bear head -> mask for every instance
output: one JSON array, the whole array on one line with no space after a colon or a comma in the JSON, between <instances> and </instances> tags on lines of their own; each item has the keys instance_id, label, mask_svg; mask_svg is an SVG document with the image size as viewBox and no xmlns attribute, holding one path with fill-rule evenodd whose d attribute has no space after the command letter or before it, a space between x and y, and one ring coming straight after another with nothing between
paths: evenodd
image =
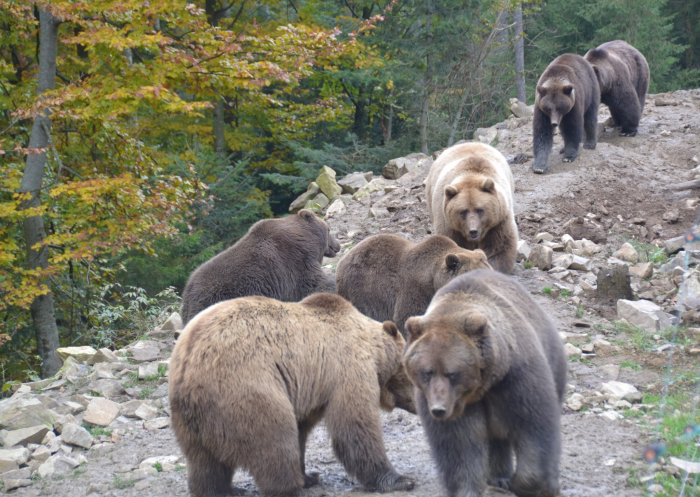
<instances>
[{"instance_id":1,"label":"bear head","mask_svg":"<svg viewBox=\"0 0 700 497\"><path fill-rule=\"evenodd\" d=\"M397 407L415 414L416 412L413 400L413 385L406 374L401 360L405 347L405 341L403 337L399 332L397 327L392 321L387 321L382 324L385 341L387 345L387 354L394 359L391 371L386 381L382 385L380 397L380 405L383 410L390 411Z\"/></svg>"},{"instance_id":2,"label":"bear head","mask_svg":"<svg viewBox=\"0 0 700 497\"><path fill-rule=\"evenodd\" d=\"M324 257L334 257L340 250L340 245L338 240L331 235L329 226L324 220L319 218L311 210L303 209L297 213L296 218L301 221L304 227L308 229L308 233L312 234L317 241L318 239L319 253L318 259L321 263Z\"/></svg>"},{"instance_id":3,"label":"bear head","mask_svg":"<svg viewBox=\"0 0 700 497\"><path fill-rule=\"evenodd\" d=\"M453 420L462 416L466 405L479 401L494 383L504 376L509 360L507 353L494 336L494 329L486 315L476 310L469 309L457 294L457 299L448 297L436 306L432 303L425 315L411 318L405 324L408 342L403 361L406 373L413 384L425 397L430 415L437 420Z\"/></svg>"},{"instance_id":4,"label":"bear head","mask_svg":"<svg viewBox=\"0 0 700 497\"><path fill-rule=\"evenodd\" d=\"M433 279L435 292L455 277L465 273L479 269L493 269L488 263L486 253L479 249L475 250L456 249L445 256L440 262L438 269L435 273Z\"/></svg>"},{"instance_id":5,"label":"bear head","mask_svg":"<svg viewBox=\"0 0 700 497\"><path fill-rule=\"evenodd\" d=\"M482 240L486 233L498 224L506 217L506 213L497 190L494 180L490 177L476 174L463 177L444 188L444 212L448 225L453 229L463 234L467 241L471 243L477 243Z\"/></svg>"},{"instance_id":6,"label":"bear head","mask_svg":"<svg viewBox=\"0 0 700 497\"><path fill-rule=\"evenodd\" d=\"M576 98L576 93L573 84L566 79L548 79L544 83L537 86L536 104L539 109L550 118L550 122L552 126L558 126L565 115L569 113L574 106Z\"/></svg>"}]
</instances>

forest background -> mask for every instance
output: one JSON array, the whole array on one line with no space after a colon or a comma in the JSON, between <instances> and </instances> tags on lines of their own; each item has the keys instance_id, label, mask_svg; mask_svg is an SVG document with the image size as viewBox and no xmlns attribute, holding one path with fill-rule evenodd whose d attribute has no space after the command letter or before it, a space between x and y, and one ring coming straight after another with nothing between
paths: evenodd
<instances>
[{"instance_id":1,"label":"forest background","mask_svg":"<svg viewBox=\"0 0 700 497\"><path fill-rule=\"evenodd\" d=\"M0 351L0 380L6 390L14 381L53 374L61 365L52 350L61 345L117 346L135 338L176 305L191 270L238 240L257 219L282 215L324 164L342 176L356 170L379 172L388 159L416 151L431 152L471 136L477 127L486 127L506 118L512 96L532 104L538 75L559 53L584 53L607 40L624 39L645 54L651 69L651 93L700 87L700 0L557 0L522 3L509 0L185 0L53 1L0 0Z\"/></svg>"}]
</instances>

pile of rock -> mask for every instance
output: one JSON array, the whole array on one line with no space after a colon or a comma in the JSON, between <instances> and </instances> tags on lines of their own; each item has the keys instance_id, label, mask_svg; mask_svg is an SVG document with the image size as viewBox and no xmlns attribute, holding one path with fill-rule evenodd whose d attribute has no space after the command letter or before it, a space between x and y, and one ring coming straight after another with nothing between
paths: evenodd
<instances>
[{"instance_id":1,"label":"pile of rock","mask_svg":"<svg viewBox=\"0 0 700 497\"><path fill-rule=\"evenodd\" d=\"M323 166L320 170L317 179L309 185L308 189L290 204L289 213L295 213L302 209L308 209L318 213L325 213L325 218L331 218L345 211L346 207L350 202L357 201L377 191L387 192L395 189L395 181L419 168L432 165L433 159L422 153L413 153L406 156L390 160L383 168L382 177L374 178L373 172L358 172L350 174L339 180L336 180L336 172L327 166Z\"/></svg>"},{"instance_id":2,"label":"pile of rock","mask_svg":"<svg viewBox=\"0 0 700 497\"><path fill-rule=\"evenodd\" d=\"M602 384L600 391L587 390L573 393L566 401L566 406L573 411L579 411L586 408L588 412L595 413L612 420L619 419L624 417L619 411L626 411L628 410L637 411L651 407L641 404L644 395L633 385L617 381L611 381Z\"/></svg>"},{"instance_id":3,"label":"pile of rock","mask_svg":"<svg viewBox=\"0 0 700 497\"><path fill-rule=\"evenodd\" d=\"M33 483L33 479L65 474L88 462L89 452L116 441L127 431L139 428L151 431L167 427L170 423L167 395L168 357L174 347L174 333L183 326L178 314L174 313L163 326L149 333L151 339L140 340L117 352L104 348L97 351L91 347L67 347L56 350L64 366L53 378L13 386L14 393L10 398L0 401L0 442L4 448L0 450L0 477L6 491Z\"/></svg>"}]
</instances>

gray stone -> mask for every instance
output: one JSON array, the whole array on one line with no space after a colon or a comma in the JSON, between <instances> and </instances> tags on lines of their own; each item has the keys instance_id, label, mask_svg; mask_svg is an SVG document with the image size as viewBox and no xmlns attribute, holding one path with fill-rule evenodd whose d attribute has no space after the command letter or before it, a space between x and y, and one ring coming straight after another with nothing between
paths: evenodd
<instances>
[{"instance_id":1,"label":"gray stone","mask_svg":"<svg viewBox=\"0 0 700 497\"><path fill-rule=\"evenodd\" d=\"M65 443L82 447L88 449L92 446L93 436L84 428L72 423L68 423L63 426L61 437Z\"/></svg>"},{"instance_id":2,"label":"gray stone","mask_svg":"<svg viewBox=\"0 0 700 497\"><path fill-rule=\"evenodd\" d=\"M570 267L572 263L573 259L573 254L561 254L553 259L552 264L555 268L561 268L566 269Z\"/></svg>"},{"instance_id":3,"label":"gray stone","mask_svg":"<svg viewBox=\"0 0 700 497\"><path fill-rule=\"evenodd\" d=\"M331 201L335 200L343 191L336 181L336 172L329 167L324 165L320 170L316 181L322 193Z\"/></svg>"},{"instance_id":4,"label":"gray stone","mask_svg":"<svg viewBox=\"0 0 700 497\"><path fill-rule=\"evenodd\" d=\"M150 401L138 400L131 400L120 405L120 414L124 416L131 417L136 417L135 412L145 403L149 405Z\"/></svg>"},{"instance_id":5,"label":"gray stone","mask_svg":"<svg viewBox=\"0 0 700 497\"><path fill-rule=\"evenodd\" d=\"M312 182L307 189L307 191L303 193L292 202L289 207L289 213L296 213L304 208L306 204L316 196L320 192L320 188L316 182Z\"/></svg>"},{"instance_id":6,"label":"gray stone","mask_svg":"<svg viewBox=\"0 0 700 497\"><path fill-rule=\"evenodd\" d=\"M304 208L311 211L316 213L321 212L324 208L328 206L330 202L327 196L323 193L319 193L312 199L307 202Z\"/></svg>"},{"instance_id":7,"label":"gray stone","mask_svg":"<svg viewBox=\"0 0 700 497\"><path fill-rule=\"evenodd\" d=\"M620 372L620 366L615 364L606 364L600 368L602 373L608 378L612 380L616 380L619 376Z\"/></svg>"},{"instance_id":8,"label":"gray stone","mask_svg":"<svg viewBox=\"0 0 700 497\"><path fill-rule=\"evenodd\" d=\"M567 401L567 407L572 410L577 411L583 408L584 402L584 396L579 393L574 393Z\"/></svg>"},{"instance_id":9,"label":"gray stone","mask_svg":"<svg viewBox=\"0 0 700 497\"><path fill-rule=\"evenodd\" d=\"M685 239L685 234L677 237L664 241L664 249L668 255L673 254L679 251L684 247L686 242Z\"/></svg>"},{"instance_id":10,"label":"gray stone","mask_svg":"<svg viewBox=\"0 0 700 497\"><path fill-rule=\"evenodd\" d=\"M170 417L159 417L148 421L144 422L144 428L150 431L161 429L170 426Z\"/></svg>"},{"instance_id":11,"label":"gray stone","mask_svg":"<svg viewBox=\"0 0 700 497\"><path fill-rule=\"evenodd\" d=\"M109 363L115 363L119 361L118 357L114 352L107 348L101 348L90 359L86 360L89 365L93 365L106 362Z\"/></svg>"},{"instance_id":12,"label":"gray stone","mask_svg":"<svg viewBox=\"0 0 700 497\"><path fill-rule=\"evenodd\" d=\"M364 187L359 190L352 196L353 200L358 200L362 198L367 196L376 191L383 191L387 185L386 181L382 178L376 178L371 181Z\"/></svg>"},{"instance_id":13,"label":"gray stone","mask_svg":"<svg viewBox=\"0 0 700 497\"><path fill-rule=\"evenodd\" d=\"M642 394L637 389L637 388L630 384L616 381L612 381L607 383L603 383L601 387L601 392L607 397L610 402L614 402L620 400L625 400L632 403L638 403L642 401Z\"/></svg>"},{"instance_id":14,"label":"gray stone","mask_svg":"<svg viewBox=\"0 0 700 497\"><path fill-rule=\"evenodd\" d=\"M617 303L617 313L618 319L625 319L628 323L650 332L657 332L671 326L671 321L662 308L653 302L646 300L631 301L631 300L620 299Z\"/></svg>"},{"instance_id":15,"label":"gray stone","mask_svg":"<svg viewBox=\"0 0 700 497\"><path fill-rule=\"evenodd\" d=\"M568 268L579 271L590 271L592 268L592 263L590 259L576 255L573 255L571 264Z\"/></svg>"},{"instance_id":16,"label":"gray stone","mask_svg":"<svg viewBox=\"0 0 700 497\"><path fill-rule=\"evenodd\" d=\"M324 219L329 219L341 214L345 212L346 210L345 204L341 198L337 198L328 208Z\"/></svg>"},{"instance_id":17,"label":"gray stone","mask_svg":"<svg viewBox=\"0 0 700 497\"><path fill-rule=\"evenodd\" d=\"M550 242L554 241L554 236L549 233L545 232L541 232L541 233L536 234L535 238L537 242L545 241Z\"/></svg>"},{"instance_id":18,"label":"gray stone","mask_svg":"<svg viewBox=\"0 0 700 497\"><path fill-rule=\"evenodd\" d=\"M124 387L118 380L106 379L101 379L91 382L88 386L89 391L98 393L103 396L109 398L126 394Z\"/></svg>"},{"instance_id":19,"label":"gray stone","mask_svg":"<svg viewBox=\"0 0 700 497\"><path fill-rule=\"evenodd\" d=\"M79 347L68 347L60 348L56 349L56 353L63 362L69 357L75 358L77 362L81 363L88 360L98 352L94 348L87 346L83 346Z\"/></svg>"},{"instance_id":20,"label":"gray stone","mask_svg":"<svg viewBox=\"0 0 700 497\"><path fill-rule=\"evenodd\" d=\"M30 478L25 478L23 479L4 479L4 489L6 493L17 488L31 486L33 482Z\"/></svg>"},{"instance_id":21,"label":"gray stone","mask_svg":"<svg viewBox=\"0 0 700 497\"><path fill-rule=\"evenodd\" d=\"M25 446L29 443L41 443L44 437L50 430L47 426L42 424L41 425L9 431L5 436L3 440L3 447L12 447L16 445L21 445Z\"/></svg>"},{"instance_id":22,"label":"gray stone","mask_svg":"<svg viewBox=\"0 0 700 497\"><path fill-rule=\"evenodd\" d=\"M653 274L653 264L646 262L648 263L640 263L630 267L629 269L630 275L642 279L646 279L650 278Z\"/></svg>"},{"instance_id":23,"label":"gray stone","mask_svg":"<svg viewBox=\"0 0 700 497\"><path fill-rule=\"evenodd\" d=\"M11 459L6 459L0 456L0 474L2 474L19 469L19 466L15 460Z\"/></svg>"},{"instance_id":24,"label":"gray stone","mask_svg":"<svg viewBox=\"0 0 700 497\"><path fill-rule=\"evenodd\" d=\"M183 324L182 319L178 312L173 312L170 316L162 326L161 325L161 330L166 331L175 331L183 329Z\"/></svg>"},{"instance_id":25,"label":"gray stone","mask_svg":"<svg viewBox=\"0 0 700 497\"><path fill-rule=\"evenodd\" d=\"M564 344L564 350L567 358L576 357L581 357L582 353L582 350L569 343L565 343L567 344Z\"/></svg>"},{"instance_id":26,"label":"gray stone","mask_svg":"<svg viewBox=\"0 0 700 497\"><path fill-rule=\"evenodd\" d=\"M498 135L498 131L496 127L482 128L477 128L474 134L474 140L478 142L488 144L492 144Z\"/></svg>"},{"instance_id":27,"label":"gray stone","mask_svg":"<svg viewBox=\"0 0 700 497\"><path fill-rule=\"evenodd\" d=\"M565 232L570 235L575 240L581 240L585 239L594 242L595 244L607 242L607 237L604 230L599 226L589 220L580 217L578 218L574 218L568 225Z\"/></svg>"},{"instance_id":28,"label":"gray stone","mask_svg":"<svg viewBox=\"0 0 700 497\"><path fill-rule=\"evenodd\" d=\"M342 189L343 193L349 194L351 195L357 192L361 188L367 185L371 179L369 180L365 177L365 173L357 172L346 176L342 179L336 182Z\"/></svg>"},{"instance_id":29,"label":"gray stone","mask_svg":"<svg viewBox=\"0 0 700 497\"><path fill-rule=\"evenodd\" d=\"M159 362L155 360L155 362L140 364L138 371L138 377L141 381L149 377L153 377L159 375Z\"/></svg>"},{"instance_id":30,"label":"gray stone","mask_svg":"<svg viewBox=\"0 0 700 497\"><path fill-rule=\"evenodd\" d=\"M541 270L546 271L552 268L552 263L553 251L551 248L540 245L536 245L531 248L529 259L530 262Z\"/></svg>"},{"instance_id":31,"label":"gray stone","mask_svg":"<svg viewBox=\"0 0 700 497\"><path fill-rule=\"evenodd\" d=\"M12 449L0 449L0 460L13 461L19 466L25 465L29 459L30 455L30 451L25 448L16 448Z\"/></svg>"},{"instance_id":32,"label":"gray stone","mask_svg":"<svg viewBox=\"0 0 700 497\"><path fill-rule=\"evenodd\" d=\"M700 282L698 279L698 272L692 272L681 284L678 291L679 297L684 302L691 300L700 300Z\"/></svg>"},{"instance_id":33,"label":"gray stone","mask_svg":"<svg viewBox=\"0 0 700 497\"><path fill-rule=\"evenodd\" d=\"M517 245L517 263L528 259L531 252L531 249L528 243L524 240L518 240Z\"/></svg>"},{"instance_id":34,"label":"gray stone","mask_svg":"<svg viewBox=\"0 0 700 497\"><path fill-rule=\"evenodd\" d=\"M148 404L143 404L137 408L134 412L134 416L145 421L155 419L158 413L158 409Z\"/></svg>"},{"instance_id":35,"label":"gray stone","mask_svg":"<svg viewBox=\"0 0 700 497\"><path fill-rule=\"evenodd\" d=\"M534 113L533 106L528 106L525 102L520 101L516 98L512 98L508 100L511 104L510 109L513 115L518 118L527 118L532 117Z\"/></svg>"},{"instance_id":36,"label":"gray stone","mask_svg":"<svg viewBox=\"0 0 700 497\"><path fill-rule=\"evenodd\" d=\"M46 461L50 457L51 453L47 447L41 444L31 455L31 459L39 461L42 463Z\"/></svg>"},{"instance_id":37,"label":"gray stone","mask_svg":"<svg viewBox=\"0 0 700 497\"><path fill-rule=\"evenodd\" d=\"M600 297L616 299L626 299L631 300L634 296L631 288L629 270L627 265L623 264L612 264L606 267L600 268L597 277L597 292Z\"/></svg>"},{"instance_id":38,"label":"gray stone","mask_svg":"<svg viewBox=\"0 0 700 497\"><path fill-rule=\"evenodd\" d=\"M37 398L24 395L20 395L0 402L0 429L4 429L11 431L40 425L53 426L54 417L48 408Z\"/></svg>"},{"instance_id":39,"label":"gray stone","mask_svg":"<svg viewBox=\"0 0 700 497\"><path fill-rule=\"evenodd\" d=\"M624 243L619 250L614 253L612 256L623 261L633 263L638 263L638 254L635 248L629 243Z\"/></svg>"},{"instance_id":40,"label":"gray stone","mask_svg":"<svg viewBox=\"0 0 700 497\"><path fill-rule=\"evenodd\" d=\"M156 456L145 459L139 464L139 469L144 470L149 468L153 468L153 465L157 463L162 466L169 465L175 465L179 461L180 457L176 455L171 455L167 456Z\"/></svg>"},{"instance_id":41,"label":"gray stone","mask_svg":"<svg viewBox=\"0 0 700 497\"><path fill-rule=\"evenodd\" d=\"M158 342L149 340L140 340L128 346L127 349L131 354L133 360L138 363L154 361L160 357L160 349Z\"/></svg>"},{"instance_id":42,"label":"gray stone","mask_svg":"<svg viewBox=\"0 0 700 497\"><path fill-rule=\"evenodd\" d=\"M382 176L388 179L395 180L412 171L417 167L418 161L414 159L410 159L405 157L390 160L383 168Z\"/></svg>"},{"instance_id":43,"label":"gray stone","mask_svg":"<svg viewBox=\"0 0 700 497\"><path fill-rule=\"evenodd\" d=\"M83 421L88 424L100 426L107 426L119 415L119 405L107 399L95 398L89 404L83 418Z\"/></svg>"},{"instance_id":44,"label":"gray stone","mask_svg":"<svg viewBox=\"0 0 700 497\"><path fill-rule=\"evenodd\" d=\"M76 414L85 410L85 406L80 403L69 401L64 401L63 405L63 409L65 413L70 414Z\"/></svg>"},{"instance_id":45,"label":"gray stone","mask_svg":"<svg viewBox=\"0 0 700 497\"><path fill-rule=\"evenodd\" d=\"M54 454L42 464L37 471L37 473L42 479L52 475L58 475L67 474L79 465L78 462L73 459L61 454Z\"/></svg>"}]
</instances>

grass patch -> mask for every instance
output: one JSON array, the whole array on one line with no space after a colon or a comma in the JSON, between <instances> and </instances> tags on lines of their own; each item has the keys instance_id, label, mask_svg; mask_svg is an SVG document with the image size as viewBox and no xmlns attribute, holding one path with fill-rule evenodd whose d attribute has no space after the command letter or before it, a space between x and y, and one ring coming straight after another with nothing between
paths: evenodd
<instances>
[{"instance_id":1,"label":"grass patch","mask_svg":"<svg viewBox=\"0 0 700 497\"><path fill-rule=\"evenodd\" d=\"M93 437L104 436L111 436L112 431L109 429L102 427L92 427L84 424L82 425Z\"/></svg>"},{"instance_id":2,"label":"grass patch","mask_svg":"<svg viewBox=\"0 0 700 497\"><path fill-rule=\"evenodd\" d=\"M651 262L659 265L664 264L669 260L668 256L663 248L660 248L650 244L644 243L634 239L630 239L629 242L635 249L638 253L640 262Z\"/></svg>"},{"instance_id":3,"label":"grass patch","mask_svg":"<svg viewBox=\"0 0 700 497\"><path fill-rule=\"evenodd\" d=\"M176 464L175 471L180 472L186 471L186 466L181 464L177 465Z\"/></svg>"},{"instance_id":4,"label":"grass patch","mask_svg":"<svg viewBox=\"0 0 700 497\"><path fill-rule=\"evenodd\" d=\"M124 384L125 389L126 388L133 388L138 382L138 373L137 371L133 371L127 374L127 380Z\"/></svg>"},{"instance_id":5,"label":"grass patch","mask_svg":"<svg viewBox=\"0 0 700 497\"><path fill-rule=\"evenodd\" d=\"M114 488L119 489L124 489L133 487L136 483L135 479L126 478L120 475L115 475L113 482Z\"/></svg>"},{"instance_id":6,"label":"grass patch","mask_svg":"<svg viewBox=\"0 0 700 497\"><path fill-rule=\"evenodd\" d=\"M526 269L531 269L533 267L533 263L529 261L525 261L523 264L523 267Z\"/></svg>"},{"instance_id":7,"label":"grass patch","mask_svg":"<svg viewBox=\"0 0 700 497\"><path fill-rule=\"evenodd\" d=\"M628 367L636 371L643 369L640 365L635 362L631 361L622 361L620 364L621 367Z\"/></svg>"},{"instance_id":8,"label":"grass patch","mask_svg":"<svg viewBox=\"0 0 700 497\"><path fill-rule=\"evenodd\" d=\"M562 289L560 293L560 294L562 297L566 297L570 296L572 292L570 290Z\"/></svg>"},{"instance_id":9,"label":"grass patch","mask_svg":"<svg viewBox=\"0 0 700 497\"><path fill-rule=\"evenodd\" d=\"M648 332L640 328L630 324L617 321L613 324L616 334L625 334L632 343L635 348L640 351L647 351L655 346Z\"/></svg>"},{"instance_id":10,"label":"grass patch","mask_svg":"<svg viewBox=\"0 0 700 497\"><path fill-rule=\"evenodd\" d=\"M575 317L578 319L582 318L584 316L585 312L585 311L582 305L580 304L579 304L575 313Z\"/></svg>"},{"instance_id":11,"label":"grass patch","mask_svg":"<svg viewBox=\"0 0 700 497\"><path fill-rule=\"evenodd\" d=\"M159 472L162 472L163 470L162 465L160 462L156 462L151 466Z\"/></svg>"},{"instance_id":12,"label":"grass patch","mask_svg":"<svg viewBox=\"0 0 700 497\"><path fill-rule=\"evenodd\" d=\"M87 469L81 468L76 468L73 473L73 477L78 477L83 474L87 472Z\"/></svg>"},{"instance_id":13,"label":"grass patch","mask_svg":"<svg viewBox=\"0 0 700 497\"><path fill-rule=\"evenodd\" d=\"M145 400L152 393L157 389L154 387L145 387L140 391L139 395L140 399Z\"/></svg>"},{"instance_id":14,"label":"grass patch","mask_svg":"<svg viewBox=\"0 0 700 497\"><path fill-rule=\"evenodd\" d=\"M162 377L166 375L167 370L167 366L165 364L161 364L159 365L158 366L158 371L155 375L147 376L144 381L156 381Z\"/></svg>"},{"instance_id":15,"label":"grass patch","mask_svg":"<svg viewBox=\"0 0 700 497\"><path fill-rule=\"evenodd\" d=\"M544 287L542 290L543 293L549 295L551 294L552 287Z\"/></svg>"}]
</instances>

